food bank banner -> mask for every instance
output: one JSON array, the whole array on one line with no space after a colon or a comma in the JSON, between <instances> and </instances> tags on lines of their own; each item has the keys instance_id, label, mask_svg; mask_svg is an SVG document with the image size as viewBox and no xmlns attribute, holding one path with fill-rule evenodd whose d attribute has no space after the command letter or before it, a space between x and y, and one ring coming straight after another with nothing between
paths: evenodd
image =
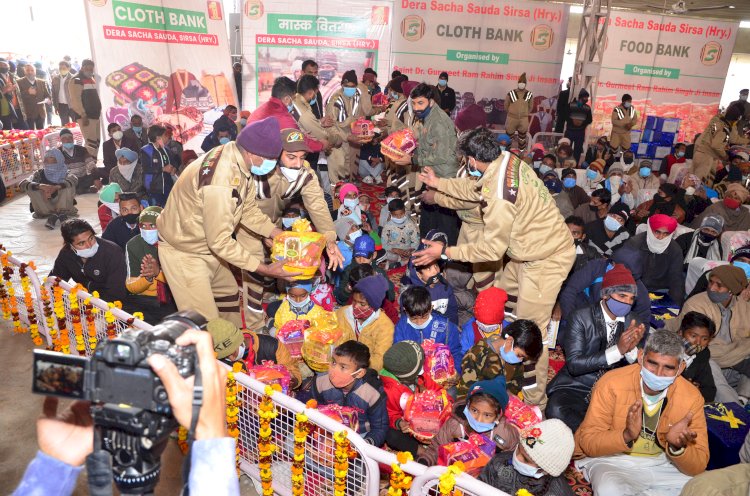
<instances>
[{"instance_id":1,"label":"food bank banner","mask_svg":"<svg viewBox=\"0 0 750 496\"><path fill-rule=\"evenodd\" d=\"M717 112L739 25L735 23L634 13L612 12L610 19L594 109L593 137L609 133L611 128L611 111L619 103L624 92L630 94L641 116L654 115L682 118L678 139L691 141L694 135L703 131L707 123Z\"/></svg>"},{"instance_id":2,"label":"food bank banner","mask_svg":"<svg viewBox=\"0 0 750 496\"><path fill-rule=\"evenodd\" d=\"M222 1L190 0L142 0L137 2L117 0L88 0L86 6L93 55L96 66L96 72L101 78L99 89L103 107L102 111L105 131L108 123L117 122L125 129L130 127L129 120L132 115L141 115L146 125L159 124L172 127L175 139L198 151L203 137L212 130L212 122L219 117L223 106L237 103L232 73Z\"/></svg>"},{"instance_id":3,"label":"food bank banner","mask_svg":"<svg viewBox=\"0 0 750 496\"><path fill-rule=\"evenodd\" d=\"M568 5L516 0L502 1L434 0L420 1L396 0L392 46L392 66L415 80L436 84L440 73L445 70L449 75L449 85L457 92L457 111L471 104L477 103L485 108L489 123L496 127L504 127L506 114L504 100L507 92L516 88L519 75L526 71L528 89L534 94L533 116L530 129L532 133L551 130L560 84L560 76L568 23Z\"/></svg>"},{"instance_id":4,"label":"food bank banner","mask_svg":"<svg viewBox=\"0 0 750 496\"><path fill-rule=\"evenodd\" d=\"M242 22L243 40L243 107L253 109L270 98L272 85L276 77L285 76L297 81L302 72L302 63L309 58L318 63L321 92L325 100L340 87L341 76L349 69L354 69L360 82L365 68L373 68L378 74L378 82L385 87L391 74L388 67L390 48L392 0L379 1L363 0L322 0L301 2L294 0L245 0L243 4Z\"/></svg>"}]
</instances>

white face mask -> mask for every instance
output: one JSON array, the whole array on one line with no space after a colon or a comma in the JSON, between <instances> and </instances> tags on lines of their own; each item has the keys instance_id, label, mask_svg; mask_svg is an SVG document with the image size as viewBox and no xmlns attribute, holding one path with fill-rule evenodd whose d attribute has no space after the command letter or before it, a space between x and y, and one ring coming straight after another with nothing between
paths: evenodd
<instances>
[{"instance_id":1,"label":"white face mask","mask_svg":"<svg viewBox=\"0 0 750 496\"><path fill-rule=\"evenodd\" d=\"M522 90L525 89L526 85L526 83L518 83L518 88Z\"/></svg>"},{"instance_id":2,"label":"white face mask","mask_svg":"<svg viewBox=\"0 0 750 496\"><path fill-rule=\"evenodd\" d=\"M536 479L540 479L545 473L539 468L530 465L520 461L517 456L517 452L518 448L515 450L512 457L512 464L514 469L520 474L528 477L532 477Z\"/></svg>"},{"instance_id":3,"label":"white face mask","mask_svg":"<svg viewBox=\"0 0 750 496\"><path fill-rule=\"evenodd\" d=\"M75 252L79 257L88 259L93 257L97 253L98 249L98 242L94 241L96 242L90 248L82 249L74 249Z\"/></svg>"},{"instance_id":4,"label":"white face mask","mask_svg":"<svg viewBox=\"0 0 750 496\"><path fill-rule=\"evenodd\" d=\"M145 230L147 229L141 229L140 233L142 238L150 245L155 245L158 241L158 229Z\"/></svg>"},{"instance_id":5,"label":"white face mask","mask_svg":"<svg viewBox=\"0 0 750 496\"><path fill-rule=\"evenodd\" d=\"M353 244L356 240L356 239L362 235L362 231L360 230L358 230L354 232L348 234L348 237L351 243Z\"/></svg>"},{"instance_id":6,"label":"white face mask","mask_svg":"<svg viewBox=\"0 0 750 496\"><path fill-rule=\"evenodd\" d=\"M282 174L290 183L295 181L298 177L300 173L300 169L287 168L287 167L282 166L281 165L280 170Z\"/></svg>"},{"instance_id":7,"label":"white face mask","mask_svg":"<svg viewBox=\"0 0 750 496\"><path fill-rule=\"evenodd\" d=\"M614 175L616 176L611 176L609 179L610 185L612 189L612 192L617 192L622 181L622 177Z\"/></svg>"},{"instance_id":8,"label":"white face mask","mask_svg":"<svg viewBox=\"0 0 750 496\"><path fill-rule=\"evenodd\" d=\"M652 253L661 254L666 250L670 243L672 239L672 235L667 236L661 240L656 238L651 229L649 225L647 228L647 244L648 248Z\"/></svg>"},{"instance_id":9,"label":"white face mask","mask_svg":"<svg viewBox=\"0 0 750 496\"><path fill-rule=\"evenodd\" d=\"M686 188L685 193L688 196L693 196L695 193L695 188L691 186Z\"/></svg>"},{"instance_id":10,"label":"white face mask","mask_svg":"<svg viewBox=\"0 0 750 496\"><path fill-rule=\"evenodd\" d=\"M350 209L354 209L355 207L359 206L359 200L355 198L351 199L349 198L345 198L343 203L345 204L343 205Z\"/></svg>"},{"instance_id":11,"label":"white face mask","mask_svg":"<svg viewBox=\"0 0 750 496\"><path fill-rule=\"evenodd\" d=\"M105 205L112 211L117 215L119 215L119 211L120 207L119 208L119 203L115 202L107 202L101 201Z\"/></svg>"},{"instance_id":12,"label":"white face mask","mask_svg":"<svg viewBox=\"0 0 750 496\"><path fill-rule=\"evenodd\" d=\"M119 141L121 140L123 136L123 132L121 131L116 131L112 133L112 137L117 141Z\"/></svg>"},{"instance_id":13,"label":"white face mask","mask_svg":"<svg viewBox=\"0 0 750 496\"><path fill-rule=\"evenodd\" d=\"M245 355L246 348L244 340L240 343L235 361L236 360L242 360L244 357L244 353Z\"/></svg>"},{"instance_id":14,"label":"white face mask","mask_svg":"<svg viewBox=\"0 0 750 496\"><path fill-rule=\"evenodd\" d=\"M747 101L748 97L748 95L740 95L739 99L742 101Z\"/></svg>"}]
</instances>

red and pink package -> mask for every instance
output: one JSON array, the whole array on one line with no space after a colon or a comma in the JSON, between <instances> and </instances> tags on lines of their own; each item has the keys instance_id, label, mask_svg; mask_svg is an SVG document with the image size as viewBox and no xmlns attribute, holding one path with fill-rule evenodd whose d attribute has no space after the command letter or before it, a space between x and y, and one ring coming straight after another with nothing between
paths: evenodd
<instances>
[{"instance_id":1,"label":"red and pink package","mask_svg":"<svg viewBox=\"0 0 750 496\"><path fill-rule=\"evenodd\" d=\"M443 386L448 380L457 380L457 374L454 363L454 360L447 345L440 343L436 343L431 339L427 339L422 342L422 347L425 353L424 372L435 382Z\"/></svg>"},{"instance_id":2,"label":"red and pink package","mask_svg":"<svg viewBox=\"0 0 750 496\"><path fill-rule=\"evenodd\" d=\"M361 117L351 124L351 130L353 135L362 136L373 136L375 127L372 122L362 117Z\"/></svg>"},{"instance_id":3,"label":"red and pink package","mask_svg":"<svg viewBox=\"0 0 750 496\"><path fill-rule=\"evenodd\" d=\"M438 431L447 418L450 417L453 403L451 398L447 396L446 391L441 389L440 391L429 390L414 393L407 401L404 412L404 419L410 424L411 429L414 433L427 438L433 437Z\"/></svg>"},{"instance_id":4,"label":"red and pink package","mask_svg":"<svg viewBox=\"0 0 750 496\"><path fill-rule=\"evenodd\" d=\"M318 411L340 423L356 432L357 432L359 427L358 412L355 408L337 405L338 404L322 405L318 407Z\"/></svg>"},{"instance_id":5,"label":"red and pink package","mask_svg":"<svg viewBox=\"0 0 750 496\"><path fill-rule=\"evenodd\" d=\"M507 406L504 412L505 418L511 423L520 429L523 429L541 422L542 417L538 407L533 407L524 403L516 395L511 395Z\"/></svg>"},{"instance_id":6,"label":"red and pink package","mask_svg":"<svg viewBox=\"0 0 750 496\"><path fill-rule=\"evenodd\" d=\"M494 454L494 444L482 436L477 436L481 439L474 438L472 434L467 441L461 441L439 446L438 454L438 465L448 466L458 461L462 461L466 473L472 476L478 476L484 467L491 459L492 455L487 453L483 446L488 444L492 445Z\"/></svg>"},{"instance_id":7,"label":"red and pink package","mask_svg":"<svg viewBox=\"0 0 750 496\"><path fill-rule=\"evenodd\" d=\"M285 345L290 354L294 358L301 358L301 349L304 342L305 333L306 329L310 327L310 321L304 319L298 320L294 319L287 322L277 332L277 339Z\"/></svg>"},{"instance_id":8,"label":"red and pink package","mask_svg":"<svg viewBox=\"0 0 750 496\"><path fill-rule=\"evenodd\" d=\"M269 361L264 361L261 365L252 366L248 371L247 375L265 384L271 385L276 384L281 386L283 394L289 394L291 376L288 370L283 365L279 365Z\"/></svg>"}]
</instances>

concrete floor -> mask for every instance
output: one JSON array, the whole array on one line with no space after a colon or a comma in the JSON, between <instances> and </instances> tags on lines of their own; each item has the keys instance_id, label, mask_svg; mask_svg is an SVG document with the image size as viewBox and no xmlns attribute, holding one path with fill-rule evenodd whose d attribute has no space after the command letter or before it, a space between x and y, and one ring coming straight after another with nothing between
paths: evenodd
<instances>
[{"instance_id":1,"label":"concrete floor","mask_svg":"<svg viewBox=\"0 0 750 496\"><path fill-rule=\"evenodd\" d=\"M37 450L35 421L41 412L42 397L31 394L32 343L28 335L16 335L12 333L10 323L0 320L0 363L3 369L3 387L0 396L0 494L11 494L22 477L27 465ZM0 243L22 261L35 261L40 277L44 277L51 269L56 255L62 244L58 226L56 230L50 231L44 227L44 220L33 220L29 212L29 198L18 193L14 198L3 203L0 207ZM181 492L181 466L183 457L175 441L171 441L162 458L161 481L156 491L156 495L175 495ZM101 234L96 209L97 196L93 194L77 196L79 215L91 223L97 234ZM245 476L241 480L241 491L243 495L253 496L257 495L250 480ZM79 479L75 494L80 495L88 494L85 474ZM66 405L61 402L60 411Z\"/></svg>"}]
</instances>

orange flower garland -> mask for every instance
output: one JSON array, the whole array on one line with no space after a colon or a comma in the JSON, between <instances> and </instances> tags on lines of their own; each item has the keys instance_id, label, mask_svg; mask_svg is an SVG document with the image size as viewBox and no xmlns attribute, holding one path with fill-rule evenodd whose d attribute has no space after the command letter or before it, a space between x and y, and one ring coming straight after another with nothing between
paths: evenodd
<instances>
[{"instance_id":1,"label":"orange flower garland","mask_svg":"<svg viewBox=\"0 0 750 496\"><path fill-rule=\"evenodd\" d=\"M456 476L461 474L464 470L464 466L462 462L458 461L448 467L444 473L439 476L438 489L440 495L444 495L461 496L463 493L459 490L455 488L456 480Z\"/></svg>"},{"instance_id":2,"label":"orange flower garland","mask_svg":"<svg viewBox=\"0 0 750 496\"><path fill-rule=\"evenodd\" d=\"M108 309L105 315L106 329L107 337L110 339L117 337L117 332L115 323L116 319L111 310L115 307L121 308L121 302L109 303L108 305Z\"/></svg>"},{"instance_id":3,"label":"orange flower garland","mask_svg":"<svg viewBox=\"0 0 750 496\"><path fill-rule=\"evenodd\" d=\"M13 254L9 251L0 257L3 269L3 277L6 288L11 317L13 321L14 331L17 333L21 333L25 331L22 326L18 310L14 287L11 281L11 278L14 271L9 262L9 257Z\"/></svg>"},{"instance_id":4,"label":"orange flower garland","mask_svg":"<svg viewBox=\"0 0 750 496\"><path fill-rule=\"evenodd\" d=\"M398 463L391 464L392 471L390 477L390 486L387 491L388 496L403 496L407 495L412 483L413 479L411 476L407 476L401 468L401 465L413 460L412 454L408 452L400 452L396 455Z\"/></svg>"},{"instance_id":5,"label":"orange flower garland","mask_svg":"<svg viewBox=\"0 0 750 496\"><path fill-rule=\"evenodd\" d=\"M272 420L277 417L278 413L270 396L276 391L281 390L279 385L265 386L264 392L264 396L258 407L259 425L258 447L259 451L259 465L262 490L262 496L273 496L271 464L272 460L272 455L277 450L271 439L272 435L271 424Z\"/></svg>"},{"instance_id":6,"label":"orange flower garland","mask_svg":"<svg viewBox=\"0 0 750 496\"><path fill-rule=\"evenodd\" d=\"M96 348L98 342L97 337L97 332L95 318L96 313L98 313L98 309L94 308L90 297L84 300L84 312L89 344L91 354L93 354ZM99 299L99 292L94 291L92 297Z\"/></svg>"},{"instance_id":7,"label":"orange flower garland","mask_svg":"<svg viewBox=\"0 0 750 496\"><path fill-rule=\"evenodd\" d=\"M356 457L356 452L351 449L351 445L347 435L347 431L339 431L334 434L335 447L334 456L334 496L345 496L346 492L346 480L349 468L349 459Z\"/></svg>"},{"instance_id":8,"label":"orange flower garland","mask_svg":"<svg viewBox=\"0 0 750 496\"><path fill-rule=\"evenodd\" d=\"M292 477L292 496L301 496L304 494L305 480L304 476L305 460L305 453L306 441L310 431L310 424L307 416L302 412L296 414L296 421L294 429L294 451L291 471Z\"/></svg>"},{"instance_id":9,"label":"orange flower garland","mask_svg":"<svg viewBox=\"0 0 750 496\"><path fill-rule=\"evenodd\" d=\"M59 351L68 354L70 353L70 344L66 321L66 316L64 304L63 289L59 286L60 281L57 277L53 285L53 306L57 321L57 326L59 333Z\"/></svg>"},{"instance_id":10,"label":"orange flower garland","mask_svg":"<svg viewBox=\"0 0 750 496\"><path fill-rule=\"evenodd\" d=\"M29 323L29 331L33 342L35 346L40 346L44 343L39 333L39 329L34 300L31 289L31 283L27 271L28 268L35 269L33 262L27 264L23 262L19 268L19 272L22 288L24 292L24 301L27 313L27 319Z\"/></svg>"},{"instance_id":11,"label":"orange flower garland","mask_svg":"<svg viewBox=\"0 0 750 496\"><path fill-rule=\"evenodd\" d=\"M44 283L40 288L41 295L44 315L45 315L46 327L52 342L52 349L55 351L60 351L60 346L57 331L54 325L55 320L49 291L46 285L46 278Z\"/></svg>"},{"instance_id":12,"label":"orange flower garland","mask_svg":"<svg viewBox=\"0 0 750 496\"><path fill-rule=\"evenodd\" d=\"M9 297L8 293L6 289L6 281L10 282L10 274L6 270L5 263L3 263L2 270L2 275L3 281L0 281L0 310L2 314L3 319L7 321L11 319L11 313ZM3 254L3 259L5 256Z\"/></svg>"},{"instance_id":13,"label":"orange flower garland","mask_svg":"<svg viewBox=\"0 0 750 496\"><path fill-rule=\"evenodd\" d=\"M187 436L188 438L188 429L182 426L178 427L178 440L177 438L178 445L183 455L187 455L188 449Z\"/></svg>"},{"instance_id":14,"label":"orange flower garland","mask_svg":"<svg viewBox=\"0 0 750 496\"><path fill-rule=\"evenodd\" d=\"M226 418L229 435L235 439L236 452L235 461L238 478L241 474L239 466L240 461L239 438L240 433L238 424L239 418L239 409L241 402L238 396L239 388L236 380L234 374L241 371L241 362L234 362L232 371L228 372L226 386Z\"/></svg>"},{"instance_id":15,"label":"orange flower garland","mask_svg":"<svg viewBox=\"0 0 750 496\"><path fill-rule=\"evenodd\" d=\"M72 323L76 344L76 349L81 356L85 356L86 352L81 319L81 314L79 306L78 296L77 294L80 289L79 285L77 285L69 292L70 312L72 319Z\"/></svg>"}]
</instances>

